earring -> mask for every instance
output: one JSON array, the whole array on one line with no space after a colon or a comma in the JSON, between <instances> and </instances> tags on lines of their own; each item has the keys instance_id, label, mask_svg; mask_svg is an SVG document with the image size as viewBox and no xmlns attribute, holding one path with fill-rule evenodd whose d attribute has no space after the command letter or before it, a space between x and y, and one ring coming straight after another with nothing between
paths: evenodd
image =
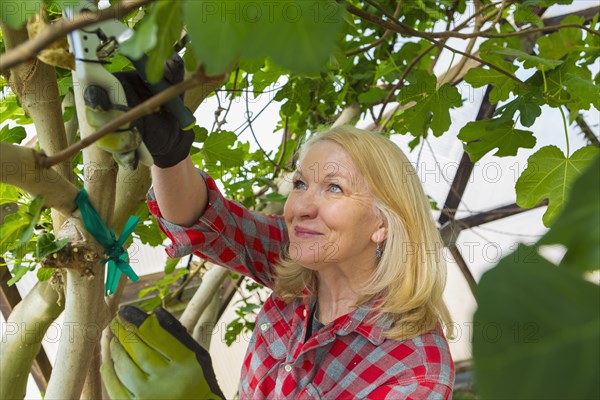
<instances>
[{"instance_id":1,"label":"earring","mask_svg":"<svg viewBox=\"0 0 600 400\"><path fill-rule=\"evenodd\" d=\"M376 258L380 258L382 254L380 247L380 245L378 242L376 246L376 250L375 254Z\"/></svg>"}]
</instances>

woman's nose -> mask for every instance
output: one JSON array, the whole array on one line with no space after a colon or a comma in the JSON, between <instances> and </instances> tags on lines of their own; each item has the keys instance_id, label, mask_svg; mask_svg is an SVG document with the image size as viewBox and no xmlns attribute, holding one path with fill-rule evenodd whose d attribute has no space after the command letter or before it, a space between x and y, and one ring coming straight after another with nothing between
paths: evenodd
<instances>
[{"instance_id":1,"label":"woman's nose","mask_svg":"<svg viewBox=\"0 0 600 400\"><path fill-rule=\"evenodd\" d=\"M318 213L318 203L317 194L309 189L298 196L294 200L294 207L295 213L297 217L306 218L315 218Z\"/></svg>"}]
</instances>

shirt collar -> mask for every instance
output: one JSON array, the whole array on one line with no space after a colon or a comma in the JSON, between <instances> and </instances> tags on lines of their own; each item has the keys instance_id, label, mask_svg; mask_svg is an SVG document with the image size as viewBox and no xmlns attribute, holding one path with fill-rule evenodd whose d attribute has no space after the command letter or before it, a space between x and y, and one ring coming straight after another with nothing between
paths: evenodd
<instances>
[{"instance_id":1,"label":"shirt collar","mask_svg":"<svg viewBox=\"0 0 600 400\"><path fill-rule=\"evenodd\" d=\"M377 303L377 299L372 299L359 307L353 312L337 319L334 323L334 332L340 336L344 336L356 332L363 336L375 345L381 345L386 338L385 335L386 331L390 328L393 322L389 317L381 316L377 317L377 313L375 308Z\"/></svg>"}]
</instances>

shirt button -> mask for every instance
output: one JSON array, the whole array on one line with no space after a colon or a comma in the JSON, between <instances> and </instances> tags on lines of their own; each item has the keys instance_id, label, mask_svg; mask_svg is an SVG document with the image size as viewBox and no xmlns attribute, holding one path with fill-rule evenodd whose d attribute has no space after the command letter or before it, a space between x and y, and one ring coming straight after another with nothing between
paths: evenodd
<instances>
[{"instance_id":1,"label":"shirt button","mask_svg":"<svg viewBox=\"0 0 600 400\"><path fill-rule=\"evenodd\" d=\"M286 372L290 372L292 369L291 365L287 364L284 367L284 368Z\"/></svg>"},{"instance_id":2,"label":"shirt button","mask_svg":"<svg viewBox=\"0 0 600 400\"><path fill-rule=\"evenodd\" d=\"M261 332L262 330L263 332L267 330L269 326L269 324L268 323L264 323L260 325Z\"/></svg>"}]
</instances>

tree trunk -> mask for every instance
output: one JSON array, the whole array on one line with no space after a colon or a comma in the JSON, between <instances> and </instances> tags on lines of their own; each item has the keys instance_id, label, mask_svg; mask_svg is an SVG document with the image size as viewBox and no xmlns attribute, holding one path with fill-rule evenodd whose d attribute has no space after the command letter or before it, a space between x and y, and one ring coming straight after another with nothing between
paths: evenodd
<instances>
[{"instance_id":1,"label":"tree trunk","mask_svg":"<svg viewBox=\"0 0 600 400\"><path fill-rule=\"evenodd\" d=\"M201 346L208 350L210 347L213 332L217 322L218 309L222 299L223 289L219 283L219 288L209 304L202 314L198 322L194 328L192 336Z\"/></svg>"},{"instance_id":2,"label":"tree trunk","mask_svg":"<svg viewBox=\"0 0 600 400\"><path fill-rule=\"evenodd\" d=\"M0 343L0 399L23 399L26 392L27 382L33 361L40 349L42 340L48 328L61 313L62 308L58 303L58 294L46 281L37 283L34 287L14 309L7 320L3 334L3 339ZM58 331L57 335L62 332Z\"/></svg>"},{"instance_id":3,"label":"tree trunk","mask_svg":"<svg viewBox=\"0 0 600 400\"><path fill-rule=\"evenodd\" d=\"M180 321L185 328L191 333L192 333L201 316L209 305L218 292L220 286L228 275L229 271L217 265L213 265L205 274L200 286L188 304L181 317Z\"/></svg>"},{"instance_id":4,"label":"tree trunk","mask_svg":"<svg viewBox=\"0 0 600 400\"><path fill-rule=\"evenodd\" d=\"M49 156L67 147L67 142L55 69L35 58L33 60L23 63L13 68L8 75L8 81L12 90L18 98L24 110L33 120L41 149ZM29 39L26 27L16 30L1 22L1 25L6 48L9 50L25 42ZM67 161L57 165L54 169L57 173L68 181L73 183L73 177L71 163ZM52 215L54 226L56 233L66 217L53 210Z\"/></svg>"},{"instance_id":5,"label":"tree trunk","mask_svg":"<svg viewBox=\"0 0 600 400\"><path fill-rule=\"evenodd\" d=\"M53 371L45 399L74 399L80 397L85 381L83 377L89 370L96 348L99 344L102 331L109 321L109 314L104 298L104 266L97 262L87 268L86 273L71 268L67 269L66 300L63 326L73 333L72 337L62 336L55 365L61 366ZM89 194L90 201L100 216L109 227L114 211L116 169L113 157L95 146L84 149L83 160L86 167L84 185ZM86 396L100 398L101 394L98 389L96 372L92 371L87 383L95 385L86 390ZM77 114L82 138L91 134L94 130L88 125L82 112ZM76 106L83 111L82 86L73 75ZM71 217L72 224L85 236L83 228L78 227L81 222ZM87 243L96 243L90 237Z\"/></svg>"},{"instance_id":6,"label":"tree trunk","mask_svg":"<svg viewBox=\"0 0 600 400\"><path fill-rule=\"evenodd\" d=\"M23 331L19 343L4 342L2 354L2 379L0 383L0 398L24 397L26 388L27 378L34 358L41 347L41 341L47 329L63 309L63 303L58 304L58 294L45 282L39 282L11 314L8 321L19 321ZM33 120L40 146L49 156L65 148L67 144L55 69L35 58L12 69L7 75L10 87L18 98L24 110ZM22 173L14 176L17 185L22 187L23 176L27 176L35 170L32 185L38 186L34 191L53 188L54 195L47 196L46 204L56 202L61 203L61 207L52 210L52 218L55 232L57 232L73 208L71 204L77 189L72 185L73 179L72 170L70 162L65 162L50 171L41 171L35 167L33 153L18 152L27 159L21 159L10 167ZM29 40L26 28L15 30L3 23L0 24L6 49L9 50ZM65 190L58 194L56 189L62 186ZM4 385L11 385L6 391Z\"/></svg>"}]
</instances>

